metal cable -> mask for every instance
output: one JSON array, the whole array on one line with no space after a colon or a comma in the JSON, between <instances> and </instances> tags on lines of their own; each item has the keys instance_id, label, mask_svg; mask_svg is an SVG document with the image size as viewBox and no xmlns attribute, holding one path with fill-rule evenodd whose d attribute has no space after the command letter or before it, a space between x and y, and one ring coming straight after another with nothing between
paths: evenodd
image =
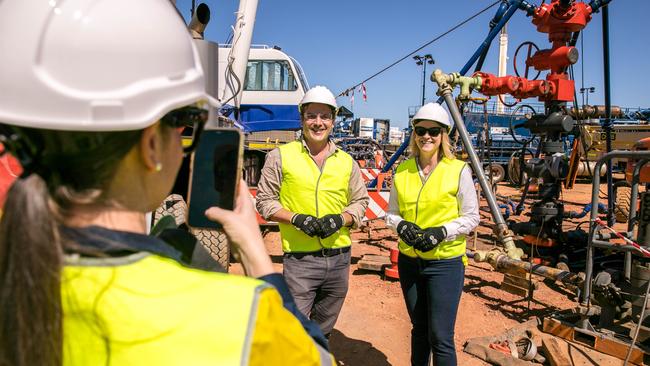
<instances>
[{"instance_id":1,"label":"metal cable","mask_svg":"<svg viewBox=\"0 0 650 366\"><path fill-rule=\"evenodd\" d=\"M456 25L440 35L399 59L388 66L377 72L371 76L358 83L353 86L346 89L337 95L338 98L346 94L345 93L353 90L357 87L372 79L377 76L396 65L402 61L408 58L417 52L428 46L462 26L475 18L501 2L501 0L498 0L493 3L480 11L461 22Z\"/></svg>"}]
</instances>

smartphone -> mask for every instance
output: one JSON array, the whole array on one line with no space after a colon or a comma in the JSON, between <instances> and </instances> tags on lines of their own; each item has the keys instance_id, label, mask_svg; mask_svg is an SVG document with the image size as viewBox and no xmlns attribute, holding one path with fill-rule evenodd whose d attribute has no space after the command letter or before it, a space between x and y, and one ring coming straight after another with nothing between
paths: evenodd
<instances>
[{"instance_id":1,"label":"smartphone","mask_svg":"<svg viewBox=\"0 0 650 366\"><path fill-rule=\"evenodd\" d=\"M220 229L221 225L208 219L204 214L207 209L214 206L233 211L242 169L243 143L243 135L239 129L231 128L221 128L223 129L204 130L200 137L200 141L191 159L188 199L188 225L195 228Z\"/></svg>"}]
</instances>

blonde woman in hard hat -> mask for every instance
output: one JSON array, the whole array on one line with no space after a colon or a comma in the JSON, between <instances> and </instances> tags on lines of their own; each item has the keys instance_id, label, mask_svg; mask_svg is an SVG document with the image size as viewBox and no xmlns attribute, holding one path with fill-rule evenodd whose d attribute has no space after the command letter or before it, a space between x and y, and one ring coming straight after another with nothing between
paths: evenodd
<instances>
[{"instance_id":1,"label":"blonde woman in hard hat","mask_svg":"<svg viewBox=\"0 0 650 366\"><path fill-rule=\"evenodd\" d=\"M207 108L215 106L205 91L205 80L198 53L183 22L169 0L97 0L39 1L5 0L0 2L0 50L3 60L0 72L0 138L8 151L18 158L25 172L10 187L0 225L0 366L84 365L334 365L333 357L313 340L292 313L285 308L279 292L271 284L279 286L288 308L295 308L281 276L274 271L263 243L245 183L241 184L235 212L212 208L206 212L209 218L221 222L248 275L257 279L194 268L189 258L197 239L177 240L175 247L156 237L146 236L145 212L155 210L170 191L184 155L179 127L205 123ZM24 28L20 22L29 17L31 26Z\"/></svg>"},{"instance_id":2,"label":"blonde woman in hard hat","mask_svg":"<svg viewBox=\"0 0 650 366\"><path fill-rule=\"evenodd\" d=\"M302 136L300 140L288 143L268 153L258 186L256 206L263 217L279 223L284 254L283 259L283 271L299 310L318 324L329 339L347 294L350 268L351 248L350 227L358 227L365 213L369 198L357 164L350 155L336 147L330 140L337 109L335 96L325 86L315 86L306 93L299 105L302 123Z\"/></svg>"},{"instance_id":3,"label":"blonde woman in hard hat","mask_svg":"<svg viewBox=\"0 0 650 366\"><path fill-rule=\"evenodd\" d=\"M456 365L456 355L454 345L454 326L464 280L464 266L467 261L465 254L465 238L479 223L477 196L470 169L465 162L455 159L448 135L451 125L449 115L443 107L436 103L428 103L421 107L412 120L413 128L410 143L412 157L399 165L393 178L386 224L400 235L398 265L400 282L412 324L411 339L411 364L425 366L433 355L435 365Z\"/></svg>"}]
</instances>

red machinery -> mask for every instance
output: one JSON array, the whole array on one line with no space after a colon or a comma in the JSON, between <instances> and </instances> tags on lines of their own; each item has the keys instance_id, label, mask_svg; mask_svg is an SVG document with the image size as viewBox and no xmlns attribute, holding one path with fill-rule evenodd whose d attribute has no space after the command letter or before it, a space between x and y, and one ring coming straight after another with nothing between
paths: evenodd
<instances>
[{"instance_id":1,"label":"red machinery","mask_svg":"<svg viewBox=\"0 0 650 366\"><path fill-rule=\"evenodd\" d=\"M509 94L518 99L523 99L531 97L538 97L540 101L562 101L566 102L574 100L574 81L569 79L567 68L578 61L578 50L569 44L573 32L578 32L584 28L591 19L592 7L582 2L578 3L564 0L552 0L551 3L544 3L535 9L532 22L540 33L548 33L552 49L538 50L530 57L533 44L529 42L529 56L526 60L526 68L525 77L515 76L508 76L498 77L492 74L480 72L474 75L479 75L482 81L480 92L488 96L503 94ZM551 70L544 80L527 80L528 69L531 67L538 71Z\"/></svg>"}]
</instances>

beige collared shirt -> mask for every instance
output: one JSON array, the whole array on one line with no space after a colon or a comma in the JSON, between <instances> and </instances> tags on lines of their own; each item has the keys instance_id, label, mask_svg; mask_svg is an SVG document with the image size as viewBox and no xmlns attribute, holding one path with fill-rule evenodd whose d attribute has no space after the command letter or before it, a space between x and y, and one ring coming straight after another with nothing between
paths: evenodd
<instances>
[{"instance_id":1,"label":"beige collared shirt","mask_svg":"<svg viewBox=\"0 0 650 366\"><path fill-rule=\"evenodd\" d=\"M256 207L261 216L268 220L273 215L283 207L279 200L280 190L282 182L282 162L279 147L267 153L265 162L258 185L258 190L256 198ZM343 211L351 215L353 219L353 227L356 228L360 226L369 202L369 198L366 187L361 176L360 170L357 164L353 164L348 187L350 200ZM337 149L336 145L330 141L327 148L328 152L327 157L331 156ZM306 150L308 148L304 140L302 140L303 146Z\"/></svg>"}]
</instances>

